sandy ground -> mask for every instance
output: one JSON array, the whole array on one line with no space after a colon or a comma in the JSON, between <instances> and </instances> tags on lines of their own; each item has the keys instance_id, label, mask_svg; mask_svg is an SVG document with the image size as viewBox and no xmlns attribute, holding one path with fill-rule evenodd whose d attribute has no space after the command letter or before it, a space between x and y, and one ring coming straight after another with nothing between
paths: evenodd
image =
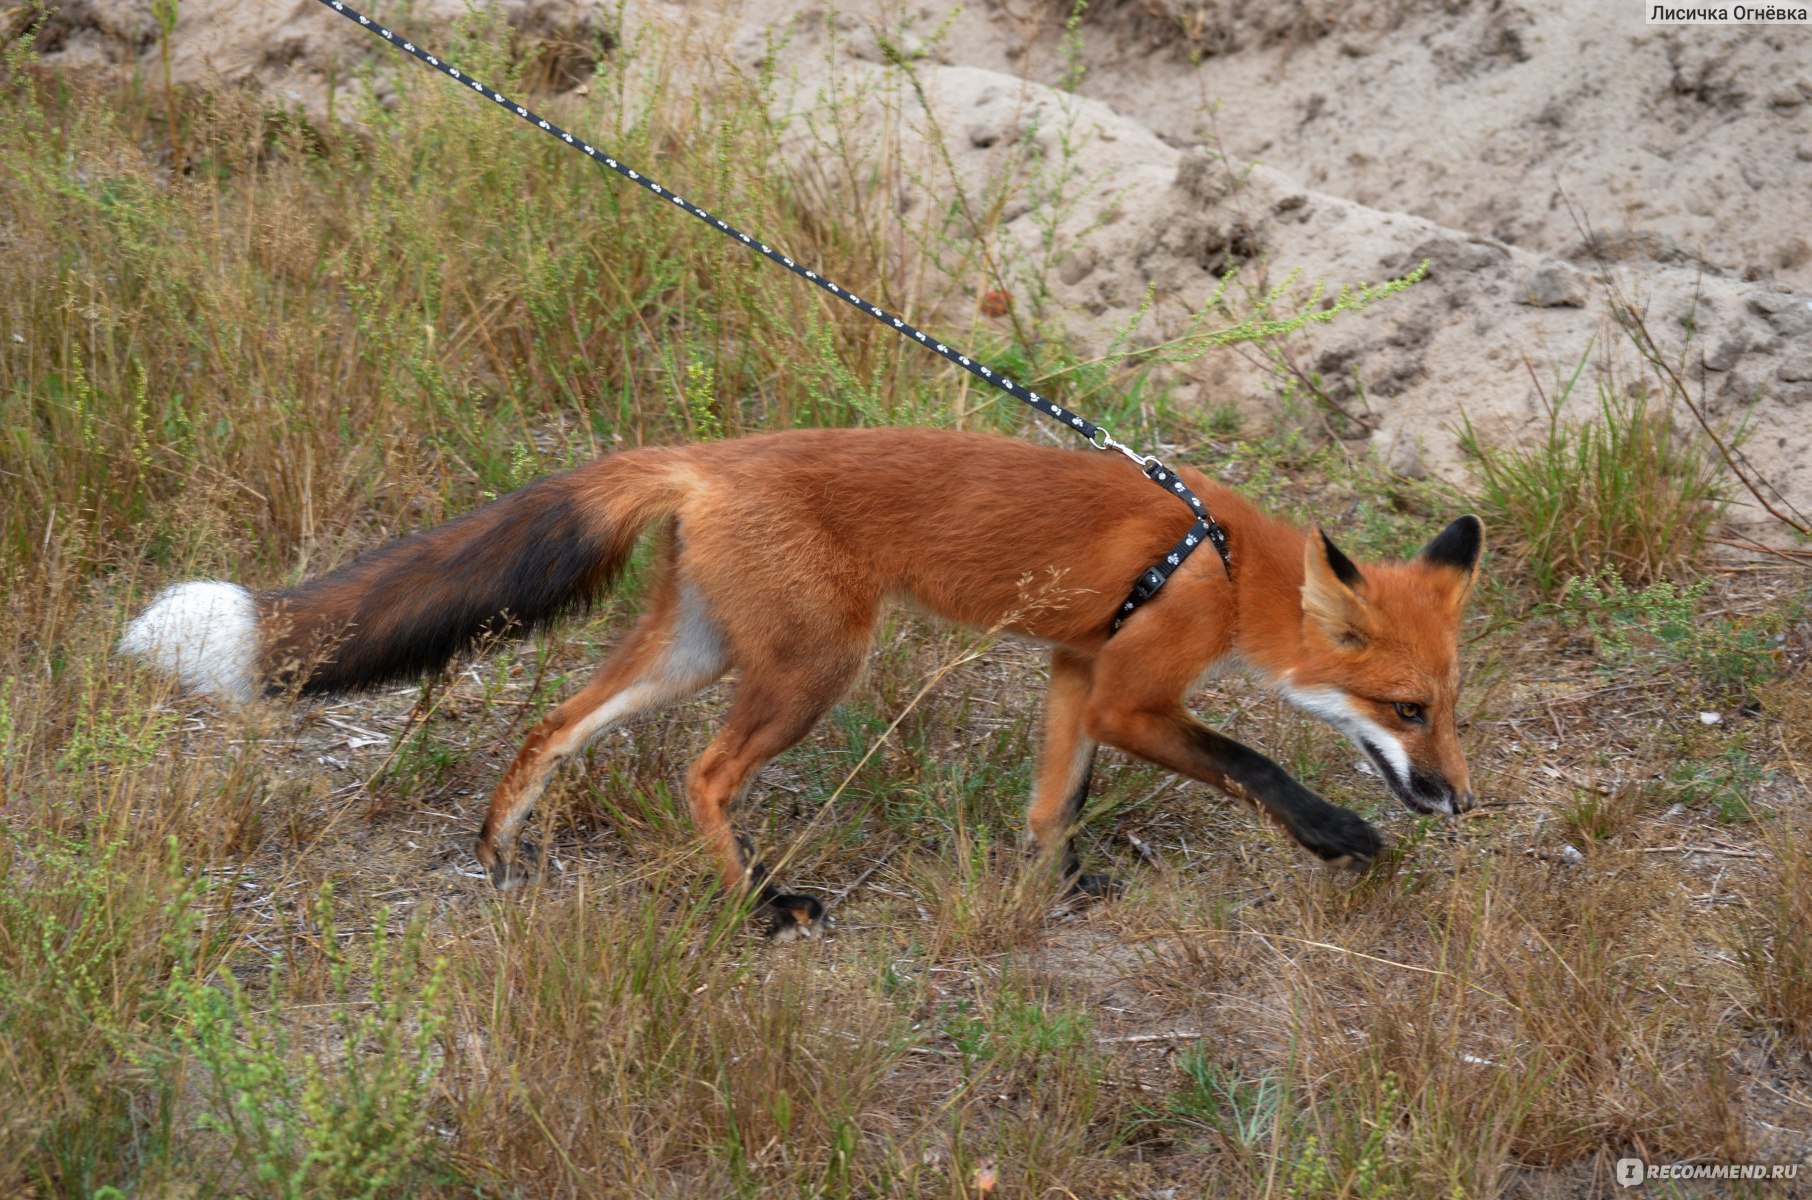
<instances>
[{"instance_id":1,"label":"sandy ground","mask_svg":"<svg viewBox=\"0 0 1812 1200\"><path fill-rule=\"evenodd\" d=\"M1103 0L1067 38L1061 5L988 0L963 8L874 0L837 9L769 0L702 0L689 6L632 5L621 19L719 30L719 69L752 72L778 52L778 104L796 113L816 103L833 75L870 90L878 107L873 153L899 156L895 202L904 214L948 208L958 186L978 211L998 196L1003 260L1039 264L1037 313L1086 353L1104 350L1152 298L1131 342L1148 345L1180 333L1226 269L1240 267L1242 288L1274 284L1297 272L1297 289L1379 280L1429 262L1429 278L1395 301L1297 338L1290 354L1359 420L1339 427L1400 471L1464 478L1456 428L1464 415L1488 442L1512 443L1541 429L1543 398L1582 359L1626 382L1641 374L1610 319L1603 273L1610 271L1709 410L1728 423L1747 418L1753 466L1802 510L1812 506L1812 27L1645 26L1636 3L1581 5L1562 0L1239 4ZM330 77L345 82L364 64L396 56L311 0L185 0L172 48L179 78L246 83L319 111ZM156 64L155 28L146 6L121 0L73 0L42 38L46 61L74 68ZM1184 400L1275 411L1279 377L1254 355L1227 351L1177 369ZM559 0L507 0L499 6L523 36L583 48L618 20L616 12ZM464 7L451 0L422 0L393 18L425 42ZM888 45L912 55L929 112L883 62ZM550 73L549 90L577 87L591 67L581 48ZM972 301L1003 284L1015 296L1014 278L973 281ZM1062 194L1057 208L1025 201L1042 186ZM1751 505L1735 514L1752 532L1769 527Z\"/></svg>"}]
</instances>

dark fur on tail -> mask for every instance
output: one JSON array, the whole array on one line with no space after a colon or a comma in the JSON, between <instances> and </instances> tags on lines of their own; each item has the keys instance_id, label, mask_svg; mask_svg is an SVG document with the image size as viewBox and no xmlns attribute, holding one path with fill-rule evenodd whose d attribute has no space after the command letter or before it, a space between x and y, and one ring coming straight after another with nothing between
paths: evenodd
<instances>
[{"instance_id":1,"label":"dark fur on tail","mask_svg":"<svg viewBox=\"0 0 1812 1200\"><path fill-rule=\"evenodd\" d=\"M332 573L294 587L258 595L266 677L272 690L294 687L305 693L331 693L414 677L438 669L481 637L528 632L595 601L608 587L634 544L634 530L613 534L602 516L602 504L577 471L538 480L448 524L378 547Z\"/></svg>"}]
</instances>

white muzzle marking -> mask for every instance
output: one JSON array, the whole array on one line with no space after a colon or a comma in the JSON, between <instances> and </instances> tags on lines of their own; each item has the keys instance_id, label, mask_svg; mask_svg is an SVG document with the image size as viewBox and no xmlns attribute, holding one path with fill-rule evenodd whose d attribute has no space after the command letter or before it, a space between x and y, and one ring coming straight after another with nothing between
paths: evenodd
<instances>
[{"instance_id":1,"label":"white muzzle marking","mask_svg":"<svg viewBox=\"0 0 1812 1200\"><path fill-rule=\"evenodd\" d=\"M1333 726L1363 751L1379 755L1392 772L1392 780L1407 792L1411 784L1412 770L1408 752L1398 737L1358 711L1347 694L1331 686L1303 688L1285 685L1279 691L1293 705ZM1452 815L1451 801L1427 801L1429 806Z\"/></svg>"}]
</instances>

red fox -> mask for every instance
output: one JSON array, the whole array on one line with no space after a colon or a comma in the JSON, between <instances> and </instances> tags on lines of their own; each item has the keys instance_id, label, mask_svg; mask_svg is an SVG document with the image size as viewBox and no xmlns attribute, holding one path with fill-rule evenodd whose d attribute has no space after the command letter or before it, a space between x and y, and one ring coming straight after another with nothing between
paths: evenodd
<instances>
[{"instance_id":1,"label":"red fox","mask_svg":"<svg viewBox=\"0 0 1812 1200\"><path fill-rule=\"evenodd\" d=\"M1483 542L1480 521L1462 515L1409 561L1356 566L1319 530L1304 534L1187 467L1180 473L1227 530L1231 572L1212 554L1189 558L1160 593L1110 638L1111 621L1131 582L1181 537L1194 515L1116 455L1048 448L1000 437L919 429L797 430L682 447L633 449L539 480L447 524L378 547L332 573L290 588L262 591L211 581L173 585L127 627L119 648L197 689L242 702L262 691L338 692L433 671L485 634L534 629L594 600L611 584L643 530L661 528L648 609L591 681L534 727L494 790L474 851L496 885L509 887L533 870L535 853L517 834L555 767L617 722L699 692L733 669L740 672L727 721L686 776L690 812L729 889L751 889L776 929L809 933L824 911L814 898L783 893L732 828L727 811L766 762L799 741L843 694L863 664L882 602L901 597L954 622L1008 629L1050 647L1050 686L1028 823L1033 847L1057 861L1072 888L1098 892L1107 881L1082 874L1072 842L1098 744L1109 745L1253 803L1306 849L1328 861L1370 861L1383 843L1370 823L1308 790L1265 756L1208 728L1183 708L1191 683L1217 664L1236 664L1354 741L1400 801L1416 812L1458 814L1473 802L1456 726L1459 623Z\"/></svg>"}]
</instances>

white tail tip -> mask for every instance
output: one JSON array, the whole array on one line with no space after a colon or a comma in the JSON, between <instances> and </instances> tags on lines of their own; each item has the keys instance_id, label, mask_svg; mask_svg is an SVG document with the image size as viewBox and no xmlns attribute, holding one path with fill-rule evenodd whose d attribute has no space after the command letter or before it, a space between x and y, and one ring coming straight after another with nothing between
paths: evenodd
<instances>
[{"instance_id":1,"label":"white tail tip","mask_svg":"<svg viewBox=\"0 0 1812 1200\"><path fill-rule=\"evenodd\" d=\"M137 658L179 680L186 688L244 704L254 698L258 643L256 607L251 593L239 585L213 580L182 583L166 588L145 611L128 624L117 649L120 654Z\"/></svg>"}]
</instances>

